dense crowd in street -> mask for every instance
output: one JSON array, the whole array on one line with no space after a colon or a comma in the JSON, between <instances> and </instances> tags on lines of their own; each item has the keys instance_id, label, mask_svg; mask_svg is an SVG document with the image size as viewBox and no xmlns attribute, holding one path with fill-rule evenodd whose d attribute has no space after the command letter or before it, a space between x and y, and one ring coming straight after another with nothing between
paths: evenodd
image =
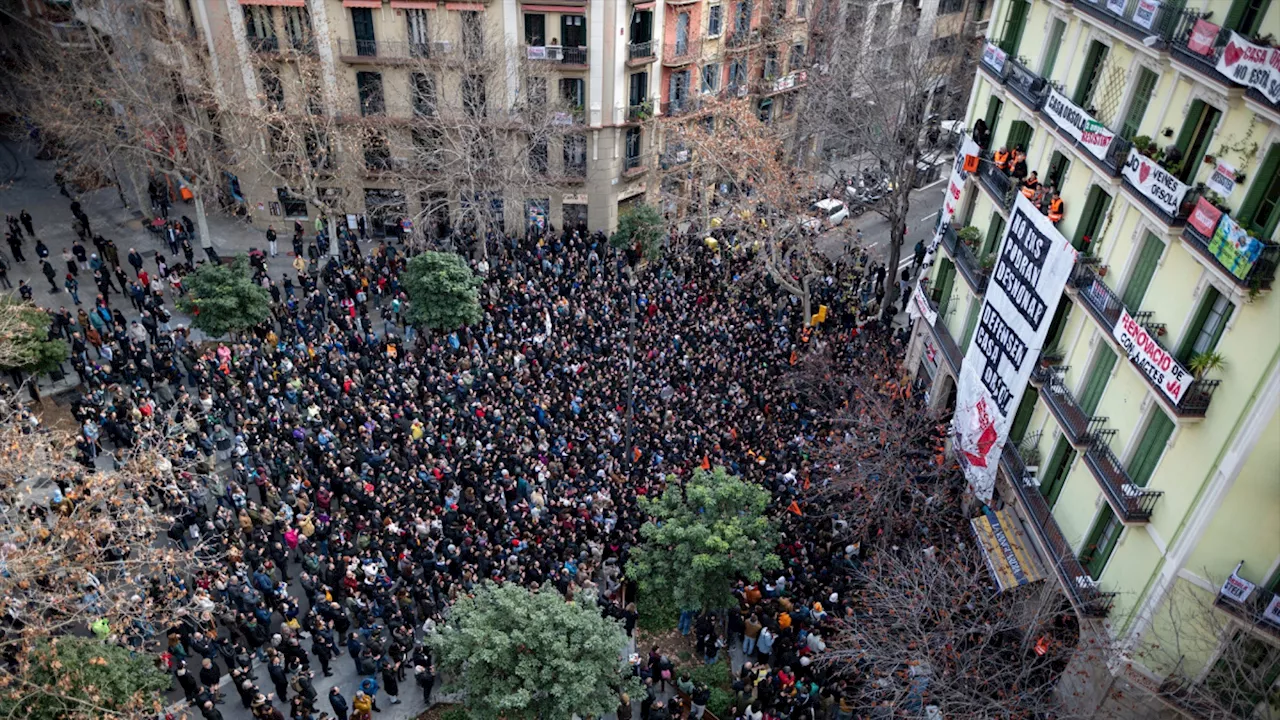
<instances>
[{"instance_id":1,"label":"dense crowd in street","mask_svg":"<svg viewBox=\"0 0 1280 720\"><path fill-rule=\"evenodd\" d=\"M209 720L220 720L223 702L240 702L258 718L367 718L413 691L430 698L437 677L421 639L442 622L451 600L485 580L592 595L631 632L637 623L635 591L621 572L644 519L636 497L656 494L708 462L769 488L784 532L782 573L736 589L742 607L724 617L681 615L680 624L706 662L725 661L732 643L748 661L735 676L736 720L851 718L839 679L814 663L832 621L850 613L856 555L821 521L785 512L819 470L809 457L831 428L782 378L812 343L829 343L845 361L891 367L901 355L900 340L871 320L885 270L855 253L830 266L817 284L814 307L829 305L833 317L815 332L805 329L798 301L750 273L750 260L700 246L638 270L633 425L628 433L628 293L624 258L600 235L550 231L521 238L489 237L486 258L472 263L482 277L483 321L447 334L416 330L406 322L404 245L295 226L293 273L272 277L264 253L252 254L254 279L272 294L272 318L239 342L197 343L172 315L182 276L197 265L190 228L180 221L163 226L172 253L144 262L136 250L120 251L72 207L84 241L67 250L68 282L89 270L98 293L72 292L76 308L53 309L53 332L67 339L81 386L71 406L80 428L77 455L86 468L103 467L128 452L146 418L178 407L183 459L145 500L176 515L170 541L225 561L210 563L184 584L199 613L175 628L113 628L112 639L158 654L188 702ZM633 665L649 692L620 704L618 718L630 720L634 699L644 720L665 720L686 710L701 718L710 690L694 684L661 649L639 648ZM363 682L318 696L312 679L341 662L353 662ZM38 238L28 216L9 222L14 261ZM278 252L273 227L267 253ZM673 685L681 697L663 700Z\"/></svg>"}]
</instances>

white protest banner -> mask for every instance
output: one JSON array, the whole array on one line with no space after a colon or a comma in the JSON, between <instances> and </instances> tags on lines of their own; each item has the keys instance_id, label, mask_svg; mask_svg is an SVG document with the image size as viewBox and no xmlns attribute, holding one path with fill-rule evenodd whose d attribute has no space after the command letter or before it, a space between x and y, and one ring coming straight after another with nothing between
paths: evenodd
<instances>
[{"instance_id":1,"label":"white protest banner","mask_svg":"<svg viewBox=\"0 0 1280 720\"><path fill-rule=\"evenodd\" d=\"M1255 589L1255 584L1237 576L1239 565L1230 576L1225 580L1220 590L1220 594L1238 603L1245 603Z\"/></svg>"},{"instance_id":2,"label":"white protest banner","mask_svg":"<svg viewBox=\"0 0 1280 720\"><path fill-rule=\"evenodd\" d=\"M1224 161L1218 159L1214 171L1205 183L1207 188L1221 196L1224 201L1229 198L1236 186L1236 169Z\"/></svg>"},{"instance_id":3,"label":"white protest banner","mask_svg":"<svg viewBox=\"0 0 1280 720\"><path fill-rule=\"evenodd\" d=\"M937 319L937 311L932 308L925 294L925 289L921 283L924 274L922 273L920 278L917 283L913 293L912 299L908 307L908 315L913 321L924 318L929 325L933 326Z\"/></svg>"},{"instance_id":4,"label":"white protest banner","mask_svg":"<svg viewBox=\"0 0 1280 720\"><path fill-rule=\"evenodd\" d=\"M1017 409L1078 253L1028 198L1018 194L1015 201L979 315L979 321L961 368L952 430L958 459L976 496L985 502L991 500L998 460Z\"/></svg>"},{"instance_id":5,"label":"white protest banner","mask_svg":"<svg viewBox=\"0 0 1280 720\"><path fill-rule=\"evenodd\" d=\"M1268 621L1280 626L1280 595L1274 595L1264 612L1264 618Z\"/></svg>"},{"instance_id":6,"label":"white protest banner","mask_svg":"<svg viewBox=\"0 0 1280 720\"><path fill-rule=\"evenodd\" d=\"M944 197L944 204L937 222L937 227L934 238L930 242L927 248L929 255L934 252L956 211L961 197L968 174L963 168L966 156L978 156L981 150L977 143L969 136L965 135L953 163Z\"/></svg>"},{"instance_id":7,"label":"white protest banner","mask_svg":"<svg viewBox=\"0 0 1280 720\"><path fill-rule=\"evenodd\" d=\"M993 43L987 42L985 46L982 58L982 62L995 71L998 76L1002 73L1007 59L1006 53Z\"/></svg>"},{"instance_id":8,"label":"white protest banner","mask_svg":"<svg viewBox=\"0 0 1280 720\"><path fill-rule=\"evenodd\" d=\"M1122 174L1142 195L1150 200L1169 216L1177 216L1183 199L1190 188L1161 167L1152 160L1131 147L1128 158L1122 169Z\"/></svg>"},{"instance_id":9,"label":"white protest banner","mask_svg":"<svg viewBox=\"0 0 1280 720\"><path fill-rule=\"evenodd\" d=\"M1139 322L1122 309L1120 317L1113 330L1113 335L1132 363L1175 404L1179 403L1193 379L1189 372L1184 368L1163 348L1154 339Z\"/></svg>"},{"instance_id":10,"label":"white protest banner","mask_svg":"<svg viewBox=\"0 0 1280 720\"><path fill-rule=\"evenodd\" d=\"M1058 126L1084 145L1089 152L1099 159L1104 159L1108 148L1114 138L1114 134L1101 123L1077 106L1055 89L1051 89L1043 110Z\"/></svg>"},{"instance_id":11,"label":"white protest banner","mask_svg":"<svg viewBox=\"0 0 1280 720\"><path fill-rule=\"evenodd\" d=\"M1236 83L1257 89L1272 103L1280 103L1280 48L1270 48L1250 43L1233 30L1217 64L1218 71Z\"/></svg>"},{"instance_id":12,"label":"white protest banner","mask_svg":"<svg viewBox=\"0 0 1280 720\"><path fill-rule=\"evenodd\" d=\"M1146 29L1151 29L1154 22L1155 17L1159 10L1161 3L1157 0L1139 0L1132 20L1138 25Z\"/></svg>"},{"instance_id":13,"label":"white protest banner","mask_svg":"<svg viewBox=\"0 0 1280 720\"><path fill-rule=\"evenodd\" d=\"M1106 0L1106 8L1116 15L1123 17L1125 9L1127 3L1126 0Z\"/></svg>"}]
</instances>

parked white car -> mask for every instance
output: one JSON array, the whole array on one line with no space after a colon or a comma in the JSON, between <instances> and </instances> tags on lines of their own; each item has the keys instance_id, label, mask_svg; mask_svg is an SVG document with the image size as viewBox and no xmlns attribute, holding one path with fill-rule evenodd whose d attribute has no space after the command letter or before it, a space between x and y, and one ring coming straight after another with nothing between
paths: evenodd
<instances>
[{"instance_id":1,"label":"parked white car","mask_svg":"<svg viewBox=\"0 0 1280 720\"><path fill-rule=\"evenodd\" d=\"M813 204L811 210L816 211L820 218L825 218L826 222L824 226L831 227L840 225L843 221L849 217L849 210L843 201L832 198L820 200Z\"/></svg>"}]
</instances>

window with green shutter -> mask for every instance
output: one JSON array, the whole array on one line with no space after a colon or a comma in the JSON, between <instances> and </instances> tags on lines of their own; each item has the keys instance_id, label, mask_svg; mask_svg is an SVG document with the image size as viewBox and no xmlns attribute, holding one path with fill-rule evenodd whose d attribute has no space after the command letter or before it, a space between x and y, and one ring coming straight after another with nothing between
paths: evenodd
<instances>
[{"instance_id":1,"label":"window with green shutter","mask_svg":"<svg viewBox=\"0 0 1280 720\"><path fill-rule=\"evenodd\" d=\"M1103 507L1080 553L1079 560L1090 577L1095 580L1099 578L1114 549L1123 527L1109 504Z\"/></svg>"},{"instance_id":2,"label":"window with green shutter","mask_svg":"<svg viewBox=\"0 0 1280 720\"><path fill-rule=\"evenodd\" d=\"M1078 251L1085 252L1092 246L1097 246L1099 239L1096 234L1101 230L1111 202L1111 196L1098 185L1093 185L1087 197L1086 204L1076 229L1076 237L1073 245Z\"/></svg>"},{"instance_id":3,"label":"window with green shutter","mask_svg":"<svg viewBox=\"0 0 1280 720\"><path fill-rule=\"evenodd\" d=\"M1011 0L1008 9L999 47L1010 56L1016 56L1019 48L1021 38L1025 27L1029 4L1026 0Z\"/></svg>"},{"instance_id":4,"label":"window with green shutter","mask_svg":"<svg viewBox=\"0 0 1280 720\"><path fill-rule=\"evenodd\" d=\"M1070 161L1068 157L1059 151L1055 150L1052 154L1049 166L1049 171L1044 180L1053 188L1061 189L1065 180L1066 175L1070 167Z\"/></svg>"},{"instance_id":5,"label":"window with green shutter","mask_svg":"<svg viewBox=\"0 0 1280 720\"><path fill-rule=\"evenodd\" d=\"M997 127L1003 107L1003 102L997 97L993 95L989 100L985 121L992 139L996 138Z\"/></svg>"},{"instance_id":6,"label":"window with green shutter","mask_svg":"<svg viewBox=\"0 0 1280 720\"><path fill-rule=\"evenodd\" d=\"M1130 313L1138 312L1156 268L1157 263L1164 249L1164 243L1148 231L1145 235L1144 241L1127 282L1121 299L1124 306Z\"/></svg>"},{"instance_id":7,"label":"window with green shutter","mask_svg":"<svg viewBox=\"0 0 1280 720\"><path fill-rule=\"evenodd\" d=\"M1005 229L1005 222L1003 217L998 213L993 213L989 226L987 235L977 255L979 260L997 250Z\"/></svg>"},{"instance_id":8,"label":"window with green shutter","mask_svg":"<svg viewBox=\"0 0 1280 720\"><path fill-rule=\"evenodd\" d=\"M1060 494L1072 463L1075 457L1075 452L1065 436L1061 436L1056 443L1048 464L1040 475L1041 481L1039 490L1049 508L1053 508Z\"/></svg>"},{"instance_id":9,"label":"window with green shutter","mask_svg":"<svg viewBox=\"0 0 1280 720\"><path fill-rule=\"evenodd\" d=\"M1180 344L1176 357L1185 366L1197 355L1214 351L1234 310L1230 301L1215 288L1210 286Z\"/></svg>"},{"instance_id":10,"label":"window with green shutter","mask_svg":"<svg viewBox=\"0 0 1280 720\"><path fill-rule=\"evenodd\" d=\"M1145 487L1148 483L1171 435L1175 424L1164 412L1156 409L1141 438L1137 450L1129 463L1128 473L1133 483L1140 487Z\"/></svg>"},{"instance_id":11,"label":"window with green shutter","mask_svg":"<svg viewBox=\"0 0 1280 720\"><path fill-rule=\"evenodd\" d=\"M1133 95L1121 129L1121 136L1129 140L1136 136L1148 106L1156 84L1158 76L1146 67L1141 66Z\"/></svg>"},{"instance_id":12,"label":"window with green shutter","mask_svg":"<svg viewBox=\"0 0 1280 720\"><path fill-rule=\"evenodd\" d=\"M1241 222L1245 228L1259 238L1269 238L1273 236L1280 222L1280 144L1273 144L1268 151L1263 162L1260 166L1239 213Z\"/></svg>"},{"instance_id":13,"label":"window with green shutter","mask_svg":"<svg viewBox=\"0 0 1280 720\"><path fill-rule=\"evenodd\" d=\"M1011 123L1007 139L1006 144L1010 151L1021 148L1024 153L1029 147L1033 134L1033 129L1029 123L1018 120Z\"/></svg>"},{"instance_id":14,"label":"window with green shutter","mask_svg":"<svg viewBox=\"0 0 1280 720\"><path fill-rule=\"evenodd\" d=\"M1087 378L1085 387L1080 396L1079 401L1080 407L1086 416L1092 416L1095 411L1115 365L1117 356L1110 346L1100 342L1100 347Z\"/></svg>"},{"instance_id":15,"label":"window with green shutter","mask_svg":"<svg viewBox=\"0 0 1280 720\"><path fill-rule=\"evenodd\" d=\"M975 295L970 304L960 347L961 354L967 353L970 341L975 330L981 307L983 304L980 298Z\"/></svg>"},{"instance_id":16,"label":"window with green shutter","mask_svg":"<svg viewBox=\"0 0 1280 720\"><path fill-rule=\"evenodd\" d=\"M1060 18L1054 18L1046 44L1046 51L1040 74L1044 78L1051 78L1056 62L1066 27L1065 21Z\"/></svg>"},{"instance_id":17,"label":"window with green shutter","mask_svg":"<svg viewBox=\"0 0 1280 720\"><path fill-rule=\"evenodd\" d=\"M1204 681L1204 686L1215 695L1224 708L1228 708L1235 716L1243 718L1255 716L1256 707L1267 698L1280 675L1280 647L1253 636L1249 630L1238 630L1220 654Z\"/></svg>"},{"instance_id":18,"label":"window with green shutter","mask_svg":"<svg viewBox=\"0 0 1280 720\"><path fill-rule=\"evenodd\" d=\"M934 294L934 301L938 306L939 315L945 319L948 311L956 270L954 264L948 259L944 257L939 257L939 269L935 283Z\"/></svg>"},{"instance_id":19,"label":"window with green shutter","mask_svg":"<svg viewBox=\"0 0 1280 720\"><path fill-rule=\"evenodd\" d=\"M1185 120L1176 145L1182 156L1181 166L1175 174L1183 183L1189 183L1207 151L1211 137L1222 115L1218 109L1200 100L1194 100Z\"/></svg>"},{"instance_id":20,"label":"window with green shutter","mask_svg":"<svg viewBox=\"0 0 1280 720\"><path fill-rule=\"evenodd\" d=\"M1078 106L1087 110L1092 101L1094 93L1101 79L1101 73L1109 48L1100 41L1095 40L1091 42L1073 98L1073 102Z\"/></svg>"},{"instance_id":21,"label":"window with green shutter","mask_svg":"<svg viewBox=\"0 0 1280 720\"><path fill-rule=\"evenodd\" d=\"M1234 0L1228 13L1225 27L1235 30L1242 35L1250 37L1257 33L1270 5L1270 0Z\"/></svg>"},{"instance_id":22,"label":"window with green shutter","mask_svg":"<svg viewBox=\"0 0 1280 720\"><path fill-rule=\"evenodd\" d=\"M1034 411L1038 396L1038 392L1035 388L1028 385L1024 393L1015 415L1009 433L1008 440L1016 446L1021 444Z\"/></svg>"}]
</instances>

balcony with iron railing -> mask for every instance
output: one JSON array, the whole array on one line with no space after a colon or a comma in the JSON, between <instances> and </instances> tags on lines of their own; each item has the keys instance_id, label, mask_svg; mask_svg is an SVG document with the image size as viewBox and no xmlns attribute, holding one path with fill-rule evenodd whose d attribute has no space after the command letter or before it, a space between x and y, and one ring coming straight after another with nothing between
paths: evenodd
<instances>
[{"instance_id":1,"label":"balcony with iron railing","mask_svg":"<svg viewBox=\"0 0 1280 720\"><path fill-rule=\"evenodd\" d=\"M525 47L527 60L538 62L557 63L563 66L572 66L576 69L586 68L588 64L588 49L583 47L549 46L538 46L530 45Z\"/></svg>"},{"instance_id":2,"label":"balcony with iron railing","mask_svg":"<svg viewBox=\"0 0 1280 720\"><path fill-rule=\"evenodd\" d=\"M1082 0L1075 3L1075 7L1101 21L1105 27L1112 28L1124 35L1126 40L1135 40L1157 50L1162 50L1166 48L1178 24L1180 11L1175 5L1156 3L1154 12L1139 2L1126 2L1121 12L1115 12L1106 0Z\"/></svg>"},{"instance_id":3,"label":"balcony with iron railing","mask_svg":"<svg viewBox=\"0 0 1280 720\"><path fill-rule=\"evenodd\" d=\"M654 61L656 58L657 44L654 40L647 40L642 42L633 42L629 44L628 51L628 65L632 66L644 64Z\"/></svg>"},{"instance_id":4,"label":"balcony with iron railing","mask_svg":"<svg viewBox=\"0 0 1280 720\"><path fill-rule=\"evenodd\" d=\"M759 44L761 40L761 35L759 30L746 28L735 28L728 33L725 39L725 47L731 50L739 50L748 48Z\"/></svg>"},{"instance_id":5,"label":"balcony with iron railing","mask_svg":"<svg viewBox=\"0 0 1280 720\"><path fill-rule=\"evenodd\" d=\"M1115 594L1101 591L1080 564L1055 519L1046 501L1032 481L1023 460L1012 443L1005 443L999 464L1005 472L1023 510L1023 515L1029 524L1046 560L1051 564L1062 588L1079 614L1087 618L1105 618L1111 611Z\"/></svg>"},{"instance_id":6,"label":"balcony with iron railing","mask_svg":"<svg viewBox=\"0 0 1280 720\"><path fill-rule=\"evenodd\" d=\"M681 98L669 100L661 105L663 115L669 117L677 117L694 113L701 109L703 102L703 95L688 95Z\"/></svg>"},{"instance_id":7,"label":"balcony with iron railing","mask_svg":"<svg viewBox=\"0 0 1280 720\"><path fill-rule=\"evenodd\" d=\"M249 35L247 40L250 51L256 53L275 53L280 51L280 45L278 37L273 36L267 37Z\"/></svg>"},{"instance_id":8,"label":"balcony with iron railing","mask_svg":"<svg viewBox=\"0 0 1280 720\"><path fill-rule=\"evenodd\" d=\"M1184 225L1181 237L1184 244L1203 262L1218 271L1244 292L1266 292L1270 291L1277 267L1280 263L1280 244L1269 240L1257 240L1261 249L1251 264L1246 262L1230 240L1225 239L1217 240L1200 232L1191 222Z\"/></svg>"},{"instance_id":9,"label":"balcony with iron railing","mask_svg":"<svg viewBox=\"0 0 1280 720\"><path fill-rule=\"evenodd\" d=\"M653 117L654 111L653 103L646 99L637 103L629 104L627 111L627 117L626 121L629 123L638 123L643 122Z\"/></svg>"},{"instance_id":10,"label":"balcony with iron railing","mask_svg":"<svg viewBox=\"0 0 1280 720\"><path fill-rule=\"evenodd\" d=\"M1230 30L1213 24L1196 9L1179 9L1176 13L1169 44L1170 56L1174 62L1223 87L1235 87L1230 79L1217 70L1217 65L1231 34Z\"/></svg>"},{"instance_id":11,"label":"balcony with iron railing","mask_svg":"<svg viewBox=\"0 0 1280 720\"><path fill-rule=\"evenodd\" d=\"M944 316L939 310L937 299L933 296L936 291L927 288L924 298L929 307L938 314L936 322L929 327L931 331L953 373L958 374L963 361L963 355L946 325Z\"/></svg>"},{"instance_id":12,"label":"balcony with iron railing","mask_svg":"<svg viewBox=\"0 0 1280 720\"><path fill-rule=\"evenodd\" d=\"M1066 369L1061 367L1051 368L1038 366L1033 369L1031 382L1040 386L1040 395L1058 422L1070 444L1077 449L1087 447L1089 440L1089 425L1091 418L1082 409L1067 387L1062 376Z\"/></svg>"},{"instance_id":13,"label":"balcony with iron railing","mask_svg":"<svg viewBox=\"0 0 1280 720\"><path fill-rule=\"evenodd\" d=\"M702 38L696 38L683 41L669 42L664 45L662 59L663 64L669 67L677 67L689 64L700 58L702 46Z\"/></svg>"},{"instance_id":14,"label":"balcony with iron railing","mask_svg":"<svg viewBox=\"0 0 1280 720\"><path fill-rule=\"evenodd\" d=\"M1003 171L992 159L991 151L984 151L981 155L977 175L979 183L991 196L993 201L1007 212L1011 208L1015 200L1016 186L1014 179Z\"/></svg>"},{"instance_id":15,"label":"balcony with iron railing","mask_svg":"<svg viewBox=\"0 0 1280 720\"><path fill-rule=\"evenodd\" d=\"M1049 82L1030 69L1023 58L1009 58L1006 64L1004 82L1009 91L1034 111L1039 111L1042 107L1051 87Z\"/></svg>"},{"instance_id":16,"label":"balcony with iron railing","mask_svg":"<svg viewBox=\"0 0 1280 720\"><path fill-rule=\"evenodd\" d=\"M1194 208L1202 193L1198 187L1188 186L1170 173L1167 179L1169 184L1170 192L1181 192L1182 198L1176 210L1170 213L1167 207L1149 197L1126 176L1122 172L1121 179L1122 187L1133 202L1146 208L1166 225L1170 227L1178 227L1184 224ZM1135 161L1139 160L1136 151L1131 149L1126 152L1125 161L1130 156L1134 156ZM1168 172L1162 165L1161 170Z\"/></svg>"},{"instance_id":17,"label":"balcony with iron railing","mask_svg":"<svg viewBox=\"0 0 1280 720\"><path fill-rule=\"evenodd\" d=\"M646 155L642 153L638 154L628 154L624 156L624 175L637 175L643 173L646 168Z\"/></svg>"},{"instance_id":18,"label":"balcony with iron railing","mask_svg":"<svg viewBox=\"0 0 1280 720\"><path fill-rule=\"evenodd\" d=\"M1119 519L1126 524L1146 523L1150 520L1155 504L1164 492L1148 490L1133 483L1127 471L1109 447L1109 442L1116 434L1116 430L1101 430L1096 428L1100 423L1095 421L1090 424L1089 443L1084 452L1085 463L1089 467Z\"/></svg>"},{"instance_id":19,"label":"balcony with iron railing","mask_svg":"<svg viewBox=\"0 0 1280 720\"><path fill-rule=\"evenodd\" d=\"M990 267L984 267L967 244L960 241L953 226L948 225L943 234L942 243L952 258L974 293L981 295L985 294L990 278Z\"/></svg>"},{"instance_id":20,"label":"balcony with iron railing","mask_svg":"<svg viewBox=\"0 0 1280 720\"><path fill-rule=\"evenodd\" d=\"M381 64L401 64L417 59L427 59L433 56L432 43L359 39L354 40L339 38L339 56L343 62L358 64L374 63Z\"/></svg>"},{"instance_id":21,"label":"balcony with iron railing","mask_svg":"<svg viewBox=\"0 0 1280 720\"><path fill-rule=\"evenodd\" d=\"M1114 341L1114 330L1122 315L1126 310L1121 299L1102 279L1094 269L1097 261L1092 258L1083 258L1073 269L1068 284L1068 291L1074 293L1078 300L1101 326L1110 342L1118 347L1121 354L1127 356L1127 352ZM1162 403L1180 418L1198 419L1204 417L1220 381L1197 378L1190 383L1179 402L1174 403L1165 395L1165 391L1138 363L1131 359L1131 363ZM1173 356L1158 340L1159 332L1153 331L1148 334L1152 342L1165 354ZM1141 323L1148 323L1152 313L1132 312L1132 316Z\"/></svg>"},{"instance_id":22,"label":"balcony with iron railing","mask_svg":"<svg viewBox=\"0 0 1280 720\"><path fill-rule=\"evenodd\" d=\"M1220 589L1214 603L1217 608L1230 615L1249 629L1267 636L1274 641L1280 641L1280 620L1270 618L1267 614L1268 609L1276 599L1277 595L1257 585L1244 602L1239 602L1223 594Z\"/></svg>"}]
</instances>

